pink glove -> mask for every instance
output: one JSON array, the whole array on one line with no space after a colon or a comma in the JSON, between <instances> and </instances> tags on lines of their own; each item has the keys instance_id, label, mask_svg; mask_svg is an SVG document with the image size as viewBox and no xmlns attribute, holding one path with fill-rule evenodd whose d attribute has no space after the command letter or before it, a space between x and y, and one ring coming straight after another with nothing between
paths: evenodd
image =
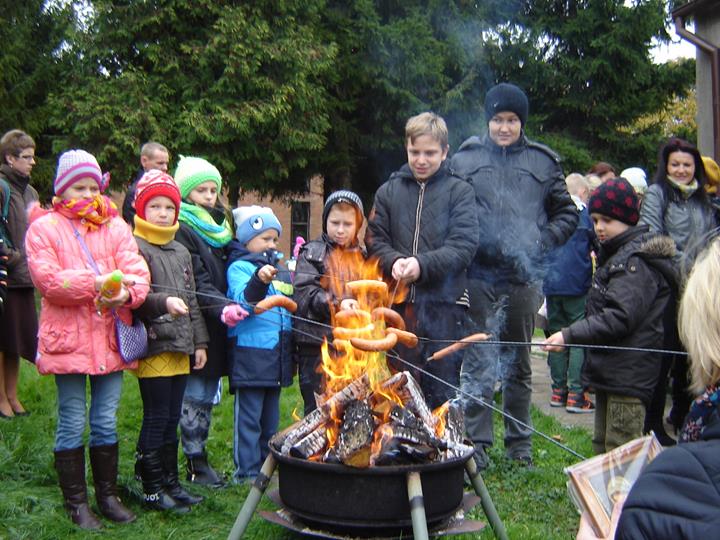
<instances>
[{"instance_id":1,"label":"pink glove","mask_svg":"<svg viewBox=\"0 0 720 540\"><path fill-rule=\"evenodd\" d=\"M220 317L222 322L229 327L234 327L241 321L247 317L250 314L238 304L231 304L223 307L222 313Z\"/></svg>"}]
</instances>

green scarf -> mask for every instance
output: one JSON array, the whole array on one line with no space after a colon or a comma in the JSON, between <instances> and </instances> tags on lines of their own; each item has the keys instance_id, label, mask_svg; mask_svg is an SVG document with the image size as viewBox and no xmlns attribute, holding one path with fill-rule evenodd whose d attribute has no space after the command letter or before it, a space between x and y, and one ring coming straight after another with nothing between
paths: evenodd
<instances>
[{"instance_id":1,"label":"green scarf","mask_svg":"<svg viewBox=\"0 0 720 540\"><path fill-rule=\"evenodd\" d=\"M697 190L699 186L697 179L693 179L690 183L686 184L681 184L673 180L669 177L667 177L668 182L674 187L677 188L681 195L685 200L689 199Z\"/></svg>"},{"instance_id":2,"label":"green scarf","mask_svg":"<svg viewBox=\"0 0 720 540\"><path fill-rule=\"evenodd\" d=\"M217 224L208 211L204 207L182 201L179 216L179 221L185 223L189 226L208 244L213 247L222 247L228 244L233 238L233 233L226 217L221 224Z\"/></svg>"}]
</instances>

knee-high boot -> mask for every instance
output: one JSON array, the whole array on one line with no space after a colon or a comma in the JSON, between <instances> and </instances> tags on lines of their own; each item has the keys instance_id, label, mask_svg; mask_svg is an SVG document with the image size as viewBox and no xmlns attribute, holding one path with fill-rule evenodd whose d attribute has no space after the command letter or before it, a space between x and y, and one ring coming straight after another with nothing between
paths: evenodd
<instances>
[{"instance_id":1,"label":"knee-high boot","mask_svg":"<svg viewBox=\"0 0 720 540\"><path fill-rule=\"evenodd\" d=\"M200 496L190 493L183 488L179 481L178 472L178 460L177 456L178 448L178 444L176 440L174 443L167 443L162 448L162 463L164 475L164 486L166 491L177 501L186 505L192 505L200 503L204 498Z\"/></svg>"},{"instance_id":2,"label":"knee-high boot","mask_svg":"<svg viewBox=\"0 0 720 540\"><path fill-rule=\"evenodd\" d=\"M164 511L169 510L179 513L186 513L190 511L190 507L174 499L166 490L164 486L164 473L162 465L161 453L161 449L154 449L144 451L138 455L138 459L144 494L144 501L147 507L156 510Z\"/></svg>"},{"instance_id":3,"label":"knee-high boot","mask_svg":"<svg viewBox=\"0 0 720 540\"><path fill-rule=\"evenodd\" d=\"M100 513L109 520L121 523L128 523L133 521L137 518L129 509L125 507L119 497L117 487L118 463L118 443L110 445L94 446L89 448L90 461L93 474L96 500Z\"/></svg>"},{"instance_id":4,"label":"knee-high boot","mask_svg":"<svg viewBox=\"0 0 720 540\"><path fill-rule=\"evenodd\" d=\"M55 451L55 466L58 476L59 483L64 497L64 505L74 523L81 528L93 530L102 528L102 523L92 511L88 504L85 474L85 463L84 446L74 449Z\"/></svg>"}]
</instances>

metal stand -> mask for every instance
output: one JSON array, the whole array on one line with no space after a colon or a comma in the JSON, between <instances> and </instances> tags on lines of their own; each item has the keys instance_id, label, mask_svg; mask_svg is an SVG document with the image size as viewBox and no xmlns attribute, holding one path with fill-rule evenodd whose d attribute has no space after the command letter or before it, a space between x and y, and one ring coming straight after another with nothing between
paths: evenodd
<instances>
[{"instance_id":1,"label":"metal stand","mask_svg":"<svg viewBox=\"0 0 720 540\"><path fill-rule=\"evenodd\" d=\"M407 474L408 499L410 508L414 540L429 540L428 531L424 505L424 500L423 496L421 478L419 472L411 472Z\"/></svg>"},{"instance_id":2,"label":"metal stand","mask_svg":"<svg viewBox=\"0 0 720 540\"><path fill-rule=\"evenodd\" d=\"M259 474L250 489L250 491L244 503L228 536L228 540L239 540L243 535L258 505L260 500L266 489L277 465L276 461L272 454L269 454L262 466Z\"/></svg>"},{"instance_id":3,"label":"metal stand","mask_svg":"<svg viewBox=\"0 0 720 540\"><path fill-rule=\"evenodd\" d=\"M483 510L493 530L495 537L499 540L508 540L507 532L498 514L490 495L472 456L465 464L465 469L472 483L476 494L480 497Z\"/></svg>"}]
</instances>

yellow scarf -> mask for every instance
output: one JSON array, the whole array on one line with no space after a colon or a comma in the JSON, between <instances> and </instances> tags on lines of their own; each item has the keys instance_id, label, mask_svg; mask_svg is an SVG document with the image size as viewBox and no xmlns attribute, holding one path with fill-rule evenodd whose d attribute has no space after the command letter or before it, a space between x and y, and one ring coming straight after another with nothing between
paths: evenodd
<instances>
[{"instance_id":1,"label":"yellow scarf","mask_svg":"<svg viewBox=\"0 0 720 540\"><path fill-rule=\"evenodd\" d=\"M167 244L173 240L176 232L179 228L179 222L176 221L172 226L168 227L155 225L135 215L134 220L135 226L134 231L134 235L145 240L150 243L156 245L163 245Z\"/></svg>"}]
</instances>

